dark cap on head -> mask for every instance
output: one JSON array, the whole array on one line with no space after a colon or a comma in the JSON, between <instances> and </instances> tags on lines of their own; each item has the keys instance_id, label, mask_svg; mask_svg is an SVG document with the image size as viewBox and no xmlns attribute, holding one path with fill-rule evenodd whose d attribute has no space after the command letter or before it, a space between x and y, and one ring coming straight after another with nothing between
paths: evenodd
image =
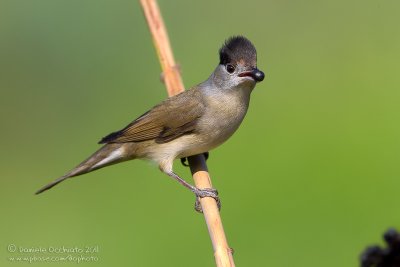
<instances>
[{"instance_id":1,"label":"dark cap on head","mask_svg":"<svg viewBox=\"0 0 400 267\"><path fill-rule=\"evenodd\" d=\"M242 36L234 36L226 40L222 47L221 47L219 51L220 57L220 64L234 63L235 64L241 62L255 67L257 58L256 55L256 50L253 44L246 38Z\"/></svg>"}]
</instances>

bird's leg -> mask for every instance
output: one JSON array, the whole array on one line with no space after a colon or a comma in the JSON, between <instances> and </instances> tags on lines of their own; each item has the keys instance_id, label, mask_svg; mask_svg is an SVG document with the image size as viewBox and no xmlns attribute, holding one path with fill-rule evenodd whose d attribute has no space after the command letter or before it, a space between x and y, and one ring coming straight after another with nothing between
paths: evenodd
<instances>
[{"instance_id":1,"label":"bird's leg","mask_svg":"<svg viewBox=\"0 0 400 267\"><path fill-rule=\"evenodd\" d=\"M180 159L183 166L188 167L190 166L185 162L187 162L187 158L185 157ZM206 162L208 160L209 156L209 152L204 152L203 154L205 158Z\"/></svg>"},{"instance_id":2,"label":"bird's leg","mask_svg":"<svg viewBox=\"0 0 400 267\"><path fill-rule=\"evenodd\" d=\"M216 200L219 210L221 206L221 204L220 199L219 199L217 190L213 188L208 188L200 189L190 184L184 180L175 173L172 171L168 172L165 172L167 175L173 178L179 182L181 184L193 192L196 196L197 197L195 205L195 210L199 212L202 212L201 206L199 202L199 198L210 197L214 198Z\"/></svg>"}]
</instances>

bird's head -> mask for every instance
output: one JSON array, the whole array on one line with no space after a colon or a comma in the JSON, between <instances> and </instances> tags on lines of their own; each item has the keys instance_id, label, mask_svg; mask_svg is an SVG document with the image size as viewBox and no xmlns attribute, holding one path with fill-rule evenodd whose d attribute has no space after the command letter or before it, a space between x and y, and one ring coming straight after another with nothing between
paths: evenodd
<instances>
[{"instance_id":1,"label":"bird's head","mask_svg":"<svg viewBox=\"0 0 400 267\"><path fill-rule=\"evenodd\" d=\"M257 82L261 82L264 78L264 73L257 68L257 54L254 45L246 38L242 36L234 36L225 41L225 42L219 50L220 62L214 73L213 80L220 88L234 88L243 85L253 88Z\"/></svg>"}]
</instances>

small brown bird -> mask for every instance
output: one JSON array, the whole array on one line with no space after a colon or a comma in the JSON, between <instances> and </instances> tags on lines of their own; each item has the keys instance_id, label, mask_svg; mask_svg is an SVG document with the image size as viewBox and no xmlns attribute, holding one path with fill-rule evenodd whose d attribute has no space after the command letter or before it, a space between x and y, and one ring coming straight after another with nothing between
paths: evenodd
<instances>
[{"instance_id":1,"label":"small brown bird","mask_svg":"<svg viewBox=\"0 0 400 267\"><path fill-rule=\"evenodd\" d=\"M223 143L238 129L247 111L251 93L256 84L264 79L264 73L257 69L256 49L249 40L241 36L236 36L228 39L219 50L220 60L219 64L207 80L192 88L175 96L169 98L154 107L121 130L110 134L103 138L99 143L105 145L71 171L37 191L36 194L42 193L68 178L77 176L114 164L133 159L146 159L157 163L161 171L173 178L189 189L198 197L212 197L217 199L217 193L215 189L198 189L188 183L173 172L173 161L178 158L182 158L207 152Z\"/></svg>"}]
</instances>

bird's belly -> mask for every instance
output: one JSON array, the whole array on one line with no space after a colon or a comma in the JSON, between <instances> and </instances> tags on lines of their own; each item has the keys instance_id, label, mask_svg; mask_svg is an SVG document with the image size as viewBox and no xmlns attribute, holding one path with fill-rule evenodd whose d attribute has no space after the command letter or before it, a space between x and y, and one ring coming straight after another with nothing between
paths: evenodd
<instances>
[{"instance_id":1,"label":"bird's belly","mask_svg":"<svg viewBox=\"0 0 400 267\"><path fill-rule=\"evenodd\" d=\"M171 161L177 158L187 157L193 155L202 153L207 151L211 149L210 143L204 141L195 134L188 134L190 135L185 135L166 143L159 144L151 142L153 145L147 147L140 153L140 157L149 159L157 163L160 163L166 161Z\"/></svg>"},{"instance_id":2,"label":"bird's belly","mask_svg":"<svg viewBox=\"0 0 400 267\"><path fill-rule=\"evenodd\" d=\"M169 142L149 147L145 154L144 158L149 158L157 162L163 162L172 160L176 158L180 158L203 153L209 151L225 142L239 127L247 111L249 100L249 96L250 92L238 90L234 95L221 95L208 99L207 104L208 104L206 113L200 119L196 125L194 132L179 137Z\"/></svg>"},{"instance_id":3,"label":"bird's belly","mask_svg":"<svg viewBox=\"0 0 400 267\"><path fill-rule=\"evenodd\" d=\"M203 153L211 150L218 146L228 139L232 135L233 131L220 130L218 131L211 132L206 135L191 134L182 136L174 140L167 143L162 144L158 144L151 149L147 151L146 156L145 157L151 159L156 162L161 162L167 159L176 158L181 158Z\"/></svg>"}]
</instances>

